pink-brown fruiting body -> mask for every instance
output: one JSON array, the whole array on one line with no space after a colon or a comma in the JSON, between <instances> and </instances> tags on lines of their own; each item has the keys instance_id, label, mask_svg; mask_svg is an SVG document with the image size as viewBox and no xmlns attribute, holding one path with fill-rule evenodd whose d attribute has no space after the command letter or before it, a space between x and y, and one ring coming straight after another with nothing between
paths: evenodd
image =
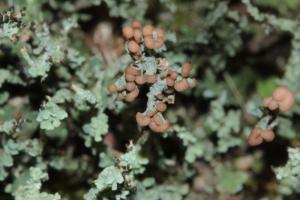
<instances>
[{"instance_id":1,"label":"pink-brown fruiting body","mask_svg":"<svg viewBox=\"0 0 300 200\"><path fill-rule=\"evenodd\" d=\"M271 110L275 110L279 108L279 110L284 111L289 111L293 106L295 102L295 96L293 92L292 92L287 88L283 86L279 86L273 91L272 96L273 97L265 97L263 101L263 106L267 107Z\"/></svg>"},{"instance_id":2,"label":"pink-brown fruiting body","mask_svg":"<svg viewBox=\"0 0 300 200\"><path fill-rule=\"evenodd\" d=\"M126 84L126 88L128 91L132 91L136 88L136 84L133 82L127 82Z\"/></svg>"},{"instance_id":3,"label":"pink-brown fruiting body","mask_svg":"<svg viewBox=\"0 0 300 200\"><path fill-rule=\"evenodd\" d=\"M152 33L154 29L155 28L151 25L145 25L143 28L143 35L146 36L152 35Z\"/></svg>"},{"instance_id":4,"label":"pink-brown fruiting body","mask_svg":"<svg viewBox=\"0 0 300 200\"><path fill-rule=\"evenodd\" d=\"M133 33L134 33L132 28L127 26L125 26L126 27L123 27L122 31L124 37L126 37L124 38L128 40L129 39L133 37Z\"/></svg>"},{"instance_id":5,"label":"pink-brown fruiting body","mask_svg":"<svg viewBox=\"0 0 300 200\"><path fill-rule=\"evenodd\" d=\"M118 92L118 89L116 85L114 84L110 84L112 85L109 85L108 89L110 93L114 93Z\"/></svg>"},{"instance_id":6,"label":"pink-brown fruiting body","mask_svg":"<svg viewBox=\"0 0 300 200\"><path fill-rule=\"evenodd\" d=\"M126 81L132 82L135 81L136 77L133 75L126 73L125 72L125 77Z\"/></svg>"},{"instance_id":7,"label":"pink-brown fruiting body","mask_svg":"<svg viewBox=\"0 0 300 200\"><path fill-rule=\"evenodd\" d=\"M162 112L166 111L167 107L168 106L164 103L160 103L162 102L158 103L157 102L156 107L157 111Z\"/></svg>"},{"instance_id":8,"label":"pink-brown fruiting body","mask_svg":"<svg viewBox=\"0 0 300 200\"><path fill-rule=\"evenodd\" d=\"M135 81L137 84L141 85L145 84L147 80L145 76L139 75L141 76L136 76Z\"/></svg>"},{"instance_id":9,"label":"pink-brown fruiting body","mask_svg":"<svg viewBox=\"0 0 300 200\"><path fill-rule=\"evenodd\" d=\"M187 77L189 76L192 69L192 65L189 63L185 63L182 65L181 72L182 76L186 78Z\"/></svg>"},{"instance_id":10,"label":"pink-brown fruiting body","mask_svg":"<svg viewBox=\"0 0 300 200\"><path fill-rule=\"evenodd\" d=\"M131 75L138 76L136 75L140 75L140 69L132 65L129 65L126 69L126 71L125 72Z\"/></svg>"},{"instance_id":11,"label":"pink-brown fruiting body","mask_svg":"<svg viewBox=\"0 0 300 200\"><path fill-rule=\"evenodd\" d=\"M183 80L179 80L175 82L174 88L177 92L181 92L189 88L189 85L186 79L181 79Z\"/></svg>"},{"instance_id":12,"label":"pink-brown fruiting body","mask_svg":"<svg viewBox=\"0 0 300 200\"><path fill-rule=\"evenodd\" d=\"M142 114L143 113L137 112L136 115L136 120L139 125L143 127L144 126L150 125L149 124L151 121L149 117Z\"/></svg>"},{"instance_id":13,"label":"pink-brown fruiting body","mask_svg":"<svg viewBox=\"0 0 300 200\"><path fill-rule=\"evenodd\" d=\"M263 141L270 142L274 140L275 136L273 130L269 129L264 129L256 127L254 128L253 128L248 138L248 144L252 146L256 146L261 144Z\"/></svg>"},{"instance_id":14,"label":"pink-brown fruiting body","mask_svg":"<svg viewBox=\"0 0 300 200\"><path fill-rule=\"evenodd\" d=\"M134 38L137 43L140 43L142 38L142 34L141 30L136 29L135 31L134 29L133 36Z\"/></svg>"},{"instance_id":15,"label":"pink-brown fruiting body","mask_svg":"<svg viewBox=\"0 0 300 200\"><path fill-rule=\"evenodd\" d=\"M132 22L132 25L131 25L133 29L140 29L141 27L141 23L138 21L136 20Z\"/></svg>"},{"instance_id":16,"label":"pink-brown fruiting body","mask_svg":"<svg viewBox=\"0 0 300 200\"><path fill-rule=\"evenodd\" d=\"M129 41L127 45L128 45L128 49L131 53L135 54L139 52L140 51L140 47L137 43L137 42L132 40L130 41Z\"/></svg>"}]
</instances>

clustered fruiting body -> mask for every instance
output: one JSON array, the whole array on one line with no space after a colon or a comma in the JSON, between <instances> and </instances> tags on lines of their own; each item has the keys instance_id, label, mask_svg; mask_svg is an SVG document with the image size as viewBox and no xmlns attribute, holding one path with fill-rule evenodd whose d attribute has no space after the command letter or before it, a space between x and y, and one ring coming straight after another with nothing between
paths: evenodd
<instances>
[{"instance_id":1,"label":"clustered fruiting body","mask_svg":"<svg viewBox=\"0 0 300 200\"><path fill-rule=\"evenodd\" d=\"M252 146L255 146L260 144L264 141L271 142L275 138L275 134L274 134L273 130L269 129L264 129L256 127L253 129L252 129L251 133L248 138L248 144Z\"/></svg>"},{"instance_id":2,"label":"clustered fruiting body","mask_svg":"<svg viewBox=\"0 0 300 200\"><path fill-rule=\"evenodd\" d=\"M165 132L170 128L170 124L168 120L163 117L162 113L167 110L167 104L174 104L175 100L174 91L181 92L189 88L193 88L196 84L196 80L189 77L193 66L189 63L179 64L170 64L167 59L160 56L153 57L158 54L154 49L161 49L164 45L164 32L160 29L154 27L150 25L141 26L140 22L134 21L131 25L123 28L123 35L126 40L127 48L133 60L133 62L126 67L124 75L108 88L109 92L118 94L119 99L131 102L139 95L139 86L146 84L149 85L149 91L147 94L148 101L146 111L142 113L140 112L136 113L136 122L142 127L148 127L155 132Z\"/></svg>"},{"instance_id":3,"label":"clustered fruiting body","mask_svg":"<svg viewBox=\"0 0 300 200\"><path fill-rule=\"evenodd\" d=\"M291 109L295 102L295 98L294 94L290 90L285 87L281 86L279 86L273 91L272 96L273 97L265 97L263 100L263 106L267 108L272 111L279 109L279 110L284 111L288 111ZM275 137L274 131L271 129L273 128L271 125L266 128L256 127L253 129L248 137L248 144L252 146L255 146L260 144L264 141L268 142L272 141Z\"/></svg>"},{"instance_id":4,"label":"clustered fruiting body","mask_svg":"<svg viewBox=\"0 0 300 200\"><path fill-rule=\"evenodd\" d=\"M146 25L142 27L140 22L136 21L135 21L130 25L132 26L125 26L122 31L124 37L127 41L127 47L130 52L131 53L135 55L134 58L138 59L142 54L144 48L151 49L155 49L160 48L164 46L164 33L161 29L153 27L152 25Z\"/></svg>"},{"instance_id":5,"label":"clustered fruiting body","mask_svg":"<svg viewBox=\"0 0 300 200\"><path fill-rule=\"evenodd\" d=\"M279 108L279 110L283 111L287 111L291 109L295 102L295 97L293 93L288 89L286 87L280 86L281 87L277 87L273 92L272 97L265 97L263 101L263 105L271 110L275 110Z\"/></svg>"}]
</instances>

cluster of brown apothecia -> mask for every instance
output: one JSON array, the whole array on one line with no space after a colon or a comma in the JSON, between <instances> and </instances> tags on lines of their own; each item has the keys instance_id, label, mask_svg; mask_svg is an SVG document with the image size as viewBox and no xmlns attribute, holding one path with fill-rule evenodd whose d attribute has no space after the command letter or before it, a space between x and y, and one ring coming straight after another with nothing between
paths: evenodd
<instances>
[{"instance_id":1,"label":"cluster of brown apothecia","mask_svg":"<svg viewBox=\"0 0 300 200\"><path fill-rule=\"evenodd\" d=\"M278 86L273 92L271 97L265 97L263 101L263 106L267 108L272 111L279 109L279 110L284 111L288 111L291 109L295 102L295 97L293 93L287 88L282 86ZM256 128L252 129L251 133L248 138L248 141L249 145L254 146L261 144L264 140L268 142L272 141L275 137L274 131L270 128L263 129L258 127L254 127Z\"/></svg>"},{"instance_id":2,"label":"cluster of brown apothecia","mask_svg":"<svg viewBox=\"0 0 300 200\"><path fill-rule=\"evenodd\" d=\"M181 92L189 88L193 88L196 84L196 80L194 79L187 78L191 71L191 63L184 63L181 67L181 73L179 74L175 71L168 69L168 65L165 59L158 59L159 72L157 75L159 80L164 81L166 85L165 90L161 93L155 95L155 101L154 108L150 109L143 113L138 112L136 115L136 120L139 125L143 127L148 125L150 129L155 132L165 132L170 128L170 124L168 120L164 119L162 113L167 110L167 104L174 104L175 102L174 96L172 94L174 91Z\"/></svg>"},{"instance_id":3,"label":"cluster of brown apothecia","mask_svg":"<svg viewBox=\"0 0 300 200\"><path fill-rule=\"evenodd\" d=\"M255 146L260 144L264 141L269 142L273 141L273 140L275 137L274 131L271 129L264 129L256 127L252 129L251 133L248 138L248 144L252 146Z\"/></svg>"},{"instance_id":4,"label":"cluster of brown apothecia","mask_svg":"<svg viewBox=\"0 0 300 200\"><path fill-rule=\"evenodd\" d=\"M127 41L127 47L128 49L132 54L141 55L143 49L141 45L142 44L144 44L144 47L148 49L152 49L159 48L163 47L164 43L164 33L161 29L153 27L152 25L146 25L142 27L140 22L139 21L135 21L130 25L132 26L127 26L123 28L122 32L124 37Z\"/></svg>"},{"instance_id":5,"label":"cluster of brown apothecia","mask_svg":"<svg viewBox=\"0 0 300 200\"><path fill-rule=\"evenodd\" d=\"M295 102L295 97L293 93L288 89L286 87L280 86L275 89L272 94L272 97L268 97L264 98L263 103L264 107L266 107L270 109L270 110L274 110L278 109L282 111L289 111L294 104Z\"/></svg>"},{"instance_id":6,"label":"cluster of brown apothecia","mask_svg":"<svg viewBox=\"0 0 300 200\"><path fill-rule=\"evenodd\" d=\"M151 56L151 50L158 48L162 48L164 45L164 32L160 29L154 27L150 25L141 26L140 22L134 21L131 25L123 28L123 35L126 40L128 50L133 58L134 62L126 67L124 75L123 84L117 84L117 83L109 85L108 90L112 93L117 93L119 98L128 102L132 102L139 94L139 86L146 84L149 85L149 91L147 95L148 99L147 108L144 114L140 112L136 113L136 122L142 127L148 127L155 132L165 132L170 128L170 124L168 120L163 117L162 113L167 110L167 104L175 104L174 91L181 92L189 88L193 88L196 84L196 80L189 77L193 66L189 63L185 63L179 66L170 66L169 62L164 58Z\"/></svg>"}]
</instances>

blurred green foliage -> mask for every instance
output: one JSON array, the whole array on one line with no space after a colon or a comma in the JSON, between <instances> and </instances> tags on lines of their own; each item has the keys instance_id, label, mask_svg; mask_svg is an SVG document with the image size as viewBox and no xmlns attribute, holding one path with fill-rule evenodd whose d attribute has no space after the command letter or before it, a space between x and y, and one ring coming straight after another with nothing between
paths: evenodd
<instances>
[{"instance_id":1,"label":"blurred green foliage","mask_svg":"<svg viewBox=\"0 0 300 200\"><path fill-rule=\"evenodd\" d=\"M256 0L256 2L259 6L260 5L273 8L278 10L279 11L283 14L287 14L289 12L298 8L299 8L300 4L300 1L298 0L288 0L284 1L276 0Z\"/></svg>"}]
</instances>

